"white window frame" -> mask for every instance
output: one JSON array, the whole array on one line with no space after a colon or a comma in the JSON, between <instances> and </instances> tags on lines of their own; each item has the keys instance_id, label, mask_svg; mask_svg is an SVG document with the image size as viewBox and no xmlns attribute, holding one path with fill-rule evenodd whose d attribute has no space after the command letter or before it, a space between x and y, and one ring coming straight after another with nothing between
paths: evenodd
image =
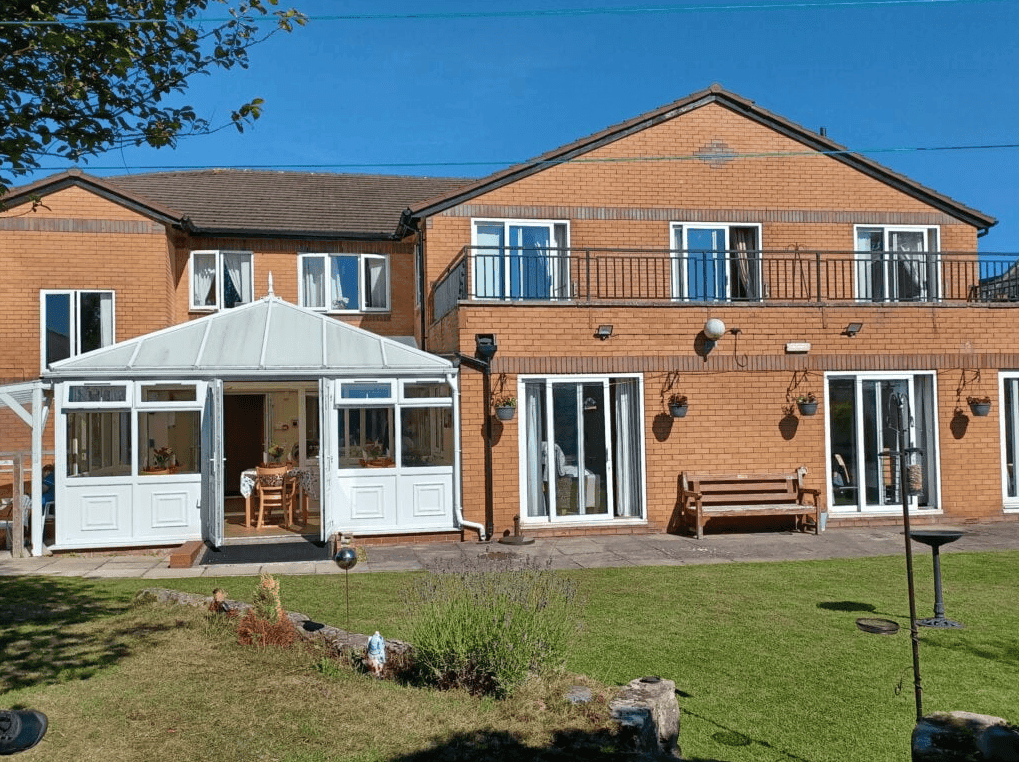
<instances>
[{"instance_id":1,"label":"white window frame","mask_svg":"<svg viewBox=\"0 0 1019 762\"><path fill-rule=\"evenodd\" d=\"M918 394L915 382L917 378L922 376L930 378L934 421L938 421L939 411L938 374L934 371L867 372L863 371L829 371L824 373L825 396L828 397L829 381L834 378L854 377L855 398L859 402L861 385L867 381L891 381L906 380L909 388L911 412L915 420L916 413L912 409ZM936 494L934 505L920 507L916 497L909 497L910 514L939 515L943 514L942 467L940 451L940 431L936 424L933 428L934 453L923 452L924 467L929 469L932 462L938 469L931 485ZM825 468L828 511L834 515L851 516L901 515L902 509L901 505L868 506L864 500L858 497L856 505L835 506L831 465ZM825 464L833 463L831 424L831 411L826 409L824 422L825 450ZM862 453L864 425L864 411L862 405L857 404L854 418L855 438ZM853 479L858 488L861 483L862 465L857 463ZM913 446L918 445L914 437Z\"/></svg>"},{"instance_id":2,"label":"white window frame","mask_svg":"<svg viewBox=\"0 0 1019 762\"><path fill-rule=\"evenodd\" d=\"M896 281L894 271L891 266L895 260L894 254L889 245L889 233L921 233L923 237L923 252L933 255L929 261L934 270L921 285L922 301L927 302L940 300L942 284L942 266L940 253L941 230L939 225L909 225L857 224L853 226L854 276L855 299L860 302L880 302L895 303L901 301L897 286L892 294L892 288ZM874 298L871 270L876 252L861 250L858 246L860 230L882 230L882 261L884 292L880 298ZM932 281L936 293L928 293L928 286ZM935 231L936 240L932 241L931 231Z\"/></svg>"},{"instance_id":3,"label":"white window frame","mask_svg":"<svg viewBox=\"0 0 1019 762\"><path fill-rule=\"evenodd\" d=\"M46 297L53 295L68 295L71 301L69 327L70 331L69 344L70 353L65 360L82 354L80 343L80 299L83 294L110 294L110 330L111 342L102 346L110 346L116 343L116 292L111 289L45 289L40 291L40 368L43 372L48 368L46 355L47 345L47 320Z\"/></svg>"},{"instance_id":4,"label":"white window frame","mask_svg":"<svg viewBox=\"0 0 1019 762\"><path fill-rule=\"evenodd\" d=\"M998 398L1000 402L999 418L1000 436L1001 482L1003 505L1003 511L1007 513L1014 513L1019 512L1019 495L1009 496L1009 484L1010 464L1015 470L1018 464L1008 462L1008 454L1007 443L1009 435L1007 420L1009 412L1011 412L1014 427L1013 458L1019 451L1019 393L1013 395L1011 411L1006 410L1006 383L1015 382L1019 385L1019 370L998 372ZM1012 472L1012 479L1019 478L1019 473Z\"/></svg>"},{"instance_id":5,"label":"white window frame","mask_svg":"<svg viewBox=\"0 0 1019 762\"><path fill-rule=\"evenodd\" d=\"M392 269L389 255L371 252L309 252L298 255L298 304L305 308L330 314L386 313L391 311L392 299ZM331 261L335 258L356 258L358 262L358 289L359 303L353 307L338 308L331 303ZM327 294L325 306L307 306L304 282L304 261L321 258L322 262ZM369 263L383 261L386 277L385 306L369 306L365 303L367 295L366 283Z\"/></svg>"},{"instance_id":6,"label":"white window frame","mask_svg":"<svg viewBox=\"0 0 1019 762\"><path fill-rule=\"evenodd\" d=\"M726 232L726 239L723 251L732 252L732 228L752 228L756 230L756 252L763 252L763 224L746 222L725 222L697 223L678 221L671 221L669 229L669 248L671 252L671 272L673 301L691 301L688 268L685 266L689 252L688 235L689 230L712 230L724 228ZM755 263L757 279L761 293L750 301L760 301L764 298L763 265L760 255ZM729 275L727 262L725 293L721 300L728 301L732 300L732 279ZM677 228L682 231L682 247L675 247Z\"/></svg>"},{"instance_id":7,"label":"white window frame","mask_svg":"<svg viewBox=\"0 0 1019 762\"><path fill-rule=\"evenodd\" d=\"M502 295L481 295L479 285L479 267L485 260L479 260L478 225L502 225L504 233L503 240L508 240L510 226L547 227L549 232L550 250L557 253L551 256L551 265L549 275L549 300L569 299L571 290L571 261L572 257L570 220L564 219L533 219L480 217L471 219L471 259L470 266L472 290L472 298L508 301L516 301L528 299L524 296L513 296L507 292L506 284L511 282L511 258L504 253L502 257ZM564 227L564 242L562 250L556 243L555 230L558 225ZM561 263L565 263L565 272L561 272ZM504 250L510 248L504 243Z\"/></svg>"},{"instance_id":8,"label":"white window frame","mask_svg":"<svg viewBox=\"0 0 1019 762\"><path fill-rule=\"evenodd\" d=\"M224 264L223 259L225 255L239 255L247 257L251 281L251 288L252 292L249 300L243 300L237 305L250 303L254 301L254 255L252 251L238 250L195 250L189 254L189 311L196 312L213 312L222 309L224 301L223 292L225 280L222 276ZM214 271L216 275L216 301L214 305L200 304L196 303L195 294L195 259L196 255L215 255L215 262Z\"/></svg>"},{"instance_id":9,"label":"white window frame","mask_svg":"<svg viewBox=\"0 0 1019 762\"><path fill-rule=\"evenodd\" d=\"M608 374L559 375L545 374L520 375L517 379L516 392L521 419L518 428L518 460L519 514L522 523L539 526L585 523L596 524L646 524L648 520L647 486L648 478L644 421L645 401L644 377L640 374L612 373ZM590 514L570 516L557 516L553 505L549 506L548 514L543 516L529 516L527 510L528 471L527 450L527 427L523 417L527 414L524 406L526 382L540 381L545 383L546 431L551 431L554 425L554 413L552 401L552 386L557 383L582 384L602 384L605 391L606 406L610 404L612 382L625 379L637 381L637 402L639 431L635 433L638 441L641 476L639 485L642 516L614 516L615 495L611 484L606 485L608 502L606 515ZM609 463L613 484L616 477L617 466L614 452ZM612 428L607 424L605 433L610 434Z\"/></svg>"}]
</instances>

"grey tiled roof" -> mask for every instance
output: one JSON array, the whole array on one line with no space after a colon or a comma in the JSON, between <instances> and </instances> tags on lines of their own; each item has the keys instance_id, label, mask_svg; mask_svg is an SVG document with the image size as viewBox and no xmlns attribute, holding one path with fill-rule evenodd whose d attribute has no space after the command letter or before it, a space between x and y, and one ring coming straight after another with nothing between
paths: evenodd
<instances>
[{"instance_id":1,"label":"grey tiled roof","mask_svg":"<svg viewBox=\"0 0 1019 762\"><path fill-rule=\"evenodd\" d=\"M403 210L428 198L447 193L469 183L473 179L380 175L343 174L225 169L208 169L106 177L104 182L122 189L132 195L181 212L198 232L308 235L391 236L396 232Z\"/></svg>"}]
</instances>

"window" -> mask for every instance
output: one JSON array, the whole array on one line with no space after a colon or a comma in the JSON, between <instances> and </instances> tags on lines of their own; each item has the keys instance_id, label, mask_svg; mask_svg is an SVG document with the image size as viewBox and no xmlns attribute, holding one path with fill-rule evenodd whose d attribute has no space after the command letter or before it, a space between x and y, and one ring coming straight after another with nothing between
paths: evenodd
<instances>
[{"instance_id":1,"label":"window","mask_svg":"<svg viewBox=\"0 0 1019 762\"><path fill-rule=\"evenodd\" d=\"M66 415L67 431L67 477L79 477L128 476L131 472L131 417L128 411L87 411L68 411Z\"/></svg>"},{"instance_id":2,"label":"window","mask_svg":"<svg viewBox=\"0 0 1019 762\"><path fill-rule=\"evenodd\" d=\"M168 411L138 412L138 434L139 474L146 475L165 473L196 474L201 472L200 450L201 412L195 411Z\"/></svg>"},{"instance_id":3,"label":"window","mask_svg":"<svg viewBox=\"0 0 1019 762\"><path fill-rule=\"evenodd\" d=\"M454 445L451 407L405 407L401 409L401 465L405 467L433 467L453 465Z\"/></svg>"},{"instance_id":4,"label":"window","mask_svg":"<svg viewBox=\"0 0 1019 762\"><path fill-rule=\"evenodd\" d=\"M636 519L643 517L642 458L642 405L639 379L623 377L555 377L544 379L523 379L522 459L521 466L522 493L526 516L532 520L567 521L573 520Z\"/></svg>"},{"instance_id":5,"label":"window","mask_svg":"<svg viewBox=\"0 0 1019 762\"><path fill-rule=\"evenodd\" d=\"M41 295L42 333L44 367L48 367L51 363L109 345L114 344L114 291L43 291Z\"/></svg>"},{"instance_id":6,"label":"window","mask_svg":"<svg viewBox=\"0 0 1019 762\"><path fill-rule=\"evenodd\" d=\"M672 291L674 298L701 301L739 301L760 300L763 296L759 225L739 225L672 223Z\"/></svg>"},{"instance_id":7,"label":"window","mask_svg":"<svg viewBox=\"0 0 1019 762\"><path fill-rule=\"evenodd\" d=\"M917 448L922 452L923 468L919 475L920 495L909 498L912 508L932 508L937 506L937 422L935 404L934 377L932 373L911 374L874 374L832 375L827 378L827 399L829 432L831 503L833 510L852 512L902 510L901 473L897 455L905 444ZM905 410L905 432L900 419L900 402Z\"/></svg>"},{"instance_id":8,"label":"window","mask_svg":"<svg viewBox=\"0 0 1019 762\"><path fill-rule=\"evenodd\" d=\"M1019 374L1013 372L1003 373L1001 378L1002 420L1002 429L1003 445L1001 449L1003 462L1002 466L1004 501L1004 509L1009 510L1019 509L1019 487L1016 476L1017 456L1019 452Z\"/></svg>"},{"instance_id":9,"label":"window","mask_svg":"<svg viewBox=\"0 0 1019 762\"><path fill-rule=\"evenodd\" d=\"M357 312L386 311L390 309L390 292L389 261L387 256L376 254L302 254L299 259L299 298L301 306L328 312Z\"/></svg>"},{"instance_id":10,"label":"window","mask_svg":"<svg viewBox=\"0 0 1019 762\"><path fill-rule=\"evenodd\" d=\"M856 298L863 301L928 301L939 298L940 262L937 255L939 228L928 228L857 226L855 230L856 250Z\"/></svg>"},{"instance_id":11,"label":"window","mask_svg":"<svg viewBox=\"0 0 1019 762\"><path fill-rule=\"evenodd\" d=\"M190 266L191 288L191 310L211 310L234 307L240 304L248 303L253 300L253 269L251 252L231 251L196 251L191 254Z\"/></svg>"},{"instance_id":12,"label":"window","mask_svg":"<svg viewBox=\"0 0 1019 762\"><path fill-rule=\"evenodd\" d=\"M473 222L473 291L476 298L531 299L569 298L569 269L568 226L566 222L547 221L477 220Z\"/></svg>"}]
</instances>

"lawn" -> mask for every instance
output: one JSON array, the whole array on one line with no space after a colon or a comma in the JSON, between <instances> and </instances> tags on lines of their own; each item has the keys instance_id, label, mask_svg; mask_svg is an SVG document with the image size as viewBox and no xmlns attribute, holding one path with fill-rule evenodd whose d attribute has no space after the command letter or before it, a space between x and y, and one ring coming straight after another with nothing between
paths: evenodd
<instances>
[{"instance_id":1,"label":"lawn","mask_svg":"<svg viewBox=\"0 0 1019 762\"><path fill-rule=\"evenodd\" d=\"M588 570L571 573L587 600L582 629L568 667L585 677L597 696L594 706L579 709L561 700L562 690L581 678L530 687L524 694L505 702L376 682L321 660L321 654L238 647L227 628L199 612L128 607L132 594L151 581L0 578L0 707L31 706L49 714L52 727L36 757L93 760L352 760L513 759L552 743L558 732L599 738L610 687L653 673L676 681L682 715L680 741L685 759L750 761L906 760L915 711L904 562L901 556L829 561ZM1019 552L943 554L943 572L947 615L966 624L963 630L920 630L924 711L964 709L1019 720L1019 607L1015 606ZM359 574L350 576L350 629L405 638L411 622L401 594L412 574ZM342 628L346 620L342 577L281 577L283 605ZM158 585L208 594L219 585L234 598L250 601L256 578L162 580ZM933 585L927 557L915 559L919 616L932 615ZM892 618L903 626L896 635L873 635L856 629L856 617ZM607 741L592 759L610 759Z\"/></svg>"}]
</instances>

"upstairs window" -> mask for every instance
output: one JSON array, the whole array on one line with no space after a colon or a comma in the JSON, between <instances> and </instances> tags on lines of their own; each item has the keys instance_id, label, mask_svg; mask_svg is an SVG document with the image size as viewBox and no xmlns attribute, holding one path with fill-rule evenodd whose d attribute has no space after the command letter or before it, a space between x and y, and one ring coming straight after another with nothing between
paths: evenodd
<instances>
[{"instance_id":1,"label":"upstairs window","mask_svg":"<svg viewBox=\"0 0 1019 762\"><path fill-rule=\"evenodd\" d=\"M672 290L674 298L701 301L759 301L763 295L760 246L761 234L760 225L740 225L672 223Z\"/></svg>"},{"instance_id":2,"label":"upstairs window","mask_svg":"<svg viewBox=\"0 0 1019 762\"><path fill-rule=\"evenodd\" d=\"M235 307L253 301L253 256L250 251L192 251L190 263L191 296L189 305L192 310L212 310Z\"/></svg>"},{"instance_id":3,"label":"upstairs window","mask_svg":"<svg viewBox=\"0 0 1019 762\"><path fill-rule=\"evenodd\" d=\"M48 367L51 363L114 344L114 291L67 291L43 291L41 295L41 315L43 368Z\"/></svg>"},{"instance_id":4,"label":"upstairs window","mask_svg":"<svg viewBox=\"0 0 1019 762\"><path fill-rule=\"evenodd\" d=\"M569 297L569 259L568 226L566 222L530 220L474 220L473 225L473 295L478 298L523 299L552 299Z\"/></svg>"},{"instance_id":5,"label":"upstairs window","mask_svg":"<svg viewBox=\"0 0 1019 762\"><path fill-rule=\"evenodd\" d=\"M389 257L382 254L301 254L300 261L299 294L301 306L325 312L385 312L389 310Z\"/></svg>"},{"instance_id":6,"label":"upstairs window","mask_svg":"<svg viewBox=\"0 0 1019 762\"><path fill-rule=\"evenodd\" d=\"M862 301L929 301L939 298L940 264L938 257L938 228L888 226L857 226L855 230L856 252L856 298Z\"/></svg>"}]
</instances>

